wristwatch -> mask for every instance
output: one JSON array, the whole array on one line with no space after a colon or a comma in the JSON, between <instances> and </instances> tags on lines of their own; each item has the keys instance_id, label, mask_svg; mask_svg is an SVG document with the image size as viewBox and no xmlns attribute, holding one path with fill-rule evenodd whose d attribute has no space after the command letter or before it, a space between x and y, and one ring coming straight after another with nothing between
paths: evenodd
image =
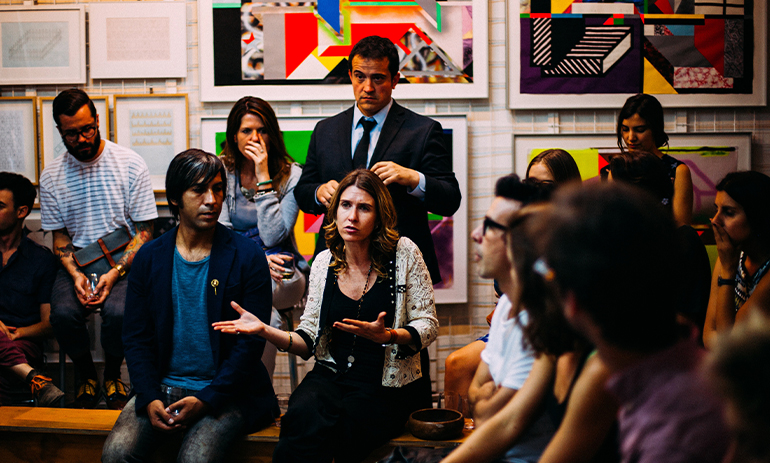
<instances>
[{"instance_id":1,"label":"wristwatch","mask_svg":"<svg viewBox=\"0 0 770 463\"><path fill-rule=\"evenodd\" d=\"M718 276L718 286L735 286L735 284L736 284L734 279L727 279L723 278L720 276Z\"/></svg>"},{"instance_id":2,"label":"wristwatch","mask_svg":"<svg viewBox=\"0 0 770 463\"><path fill-rule=\"evenodd\" d=\"M119 278L123 278L125 276L127 272L125 268L122 264L117 264L112 268L118 271L119 277Z\"/></svg>"}]
</instances>

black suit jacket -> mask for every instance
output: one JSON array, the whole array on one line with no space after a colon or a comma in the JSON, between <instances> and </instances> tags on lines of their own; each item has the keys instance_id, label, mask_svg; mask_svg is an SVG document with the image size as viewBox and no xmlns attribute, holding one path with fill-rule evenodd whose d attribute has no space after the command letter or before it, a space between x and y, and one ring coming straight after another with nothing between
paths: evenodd
<instances>
[{"instance_id":1,"label":"black suit jacket","mask_svg":"<svg viewBox=\"0 0 770 463\"><path fill-rule=\"evenodd\" d=\"M420 248L434 284L441 280L436 254L428 225L427 211L447 217L453 215L459 208L461 197L458 183L452 170L452 161L443 141L443 131L439 123L427 117L419 115L401 106L394 101L385 120L369 166L381 161L390 161L422 173L425 177L425 198L421 200L407 193L408 187L391 183L388 188L393 198L398 218L398 230L401 235L410 238ZM294 191L297 202L304 212L315 214L325 213L326 209L316 203L315 191L320 185L331 180L340 181L353 168L351 142L354 107L337 115L320 121L312 134L306 162L302 175Z\"/></svg>"}]
</instances>

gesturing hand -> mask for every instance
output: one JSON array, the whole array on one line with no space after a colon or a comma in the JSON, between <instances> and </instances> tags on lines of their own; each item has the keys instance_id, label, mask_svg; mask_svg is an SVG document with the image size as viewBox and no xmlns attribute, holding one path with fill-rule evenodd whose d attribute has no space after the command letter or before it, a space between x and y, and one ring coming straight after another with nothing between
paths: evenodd
<instances>
[{"instance_id":1,"label":"gesturing hand","mask_svg":"<svg viewBox=\"0 0 770 463\"><path fill-rule=\"evenodd\" d=\"M260 319L250 312L246 311L234 301L230 304L240 315L240 319L217 322L213 323L212 325L214 329L229 334L241 334L239 333L262 335L264 332L266 326Z\"/></svg>"},{"instance_id":2,"label":"gesturing hand","mask_svg":"<svg viewBox=\"0 0 770 463\"><path fill-rule=\"evenodd\" d=\"M330 180L329 182L325 183L318 187L316 191L316 196L319 203L328 208L331 198L336 190L338 186L338 182L335 180Z\"/></svg>"},{"instance_id":3,"label":"gesturing hand","mask_svg":"<svg viewBox=\"0 0 770 463\"><path fill-rule=\"evenodd\" d=\"M385 329L384 319L387 312L380 312L377 318L374 322L367 322L354 319L350 319L346 318L333 324L333 327L341 330L370 340L377 343L384 343L389 341L391 336Z\"/></svg>"}]
</instances>

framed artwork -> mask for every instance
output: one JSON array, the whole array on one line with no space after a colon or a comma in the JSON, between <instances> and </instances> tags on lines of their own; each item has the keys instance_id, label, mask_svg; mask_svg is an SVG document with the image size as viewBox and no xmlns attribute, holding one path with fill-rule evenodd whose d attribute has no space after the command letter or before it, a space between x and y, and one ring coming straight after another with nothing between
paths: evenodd
<instances>
[{"instance_id":1,"label":"framed artwork","mask_svg":"<svg viewBox=\"0 0 770 463\"><path fill-rule=\"evenodd\" d=\"M398 48L400 80L395 93L399 99L462 98L484 98L488 97L487 4L485 0L356 1L346 2L329 1L285 3L266 2L262 3L232 2L221 0L198 0L198 18L202 101L235 101L244 95L255 95L270 101L313 100L344 100L352 97L348 72L348 54L360 39L370 35L378 35L390 39Z\"/></svg>"},{"instance_id":2,"label":"framed artwork","mask_svg":"<svg viewBox=\"0 0 770 463\"><path fill-rule=\"evenodd\" d=\"M444 217L429 213L429 222L442 276L442 282L434 286L436 303L467 303L467 246L468 236L467 213L467 202L465 199L453 217ZM442 124L446 145L451 151L453 166L463 198L467 198L467 162L468 144L467 121L465 116L430 116ZM323 119L318 117L279 117L279 122L289 154L300 164L304 164L312 132L317 122ZM294 231L299 251L308 260L312 258L323 217L300 212ZM203 116L201 120L201 146L205 151L219 154L225 137L226 125L226 116Z\"/></svg>"},{"instance_id":3,"label":"framed artwork","mask_svg":"<svg viewBox=\"0 0 770 463\"><path fill-rule=\"evenodd\" d=\"M714 200L716 193L715 186L727 173L740 170L751 170L751 133L676 133L669 135L669 146L661 148L662 152L682 161L690 168L693 185L693 224L709 224L709 219L715 214ZM513 139L515 172L523 176L530 160L545 149L560 148L569 152L577 163L584 181L594 179L598 180L599 170L606 165L611 157L620 152L616 142L616 134L571 134L569 135L514 135Z\"/></svg>"},{"instance_id":4,"label":"framed artwork","mask_svg":"<svg viewBox=\"0 0 770 463\"><path fill-rule=\"evenodd\" d=\"M0 6L0 81L5 85L42 84L82 84L86 82L85 29L85 11L83 5L47 5L43 6Z\"/></svg>"},{"instance_id":5,"label":"framed artwork","mask_svg":"<svg viewBox=\"0 0 770 463\"><path fill-rule=\"evenodd\" d=\"M42 143L41 150L40 172L62 154L66 153L67 149L53 119L53 101L55 97L39 97L40 123L40 139ZM98 117L98 127L102 138L109 138L110 118L108 96L93 96L89 95L95 106Z\"/></svg>"},{"instance_id":6,"label":"framed artwork","mask_svg":"<svg viewBox=\"0 0 770 463\"><path fill-rule=\"evenodd\" d=\"M626 99L633 94L646 93L655 95L665 107L762 106L766 105L767 77L767 1L735 1L627 0L610 3L582 0L513 0L508 3L509 61L509 107L515 109L594 108L621 108Z\"/></svg>"},{"instance_id":7,"label":"framed artwork","mask_svg":"<svg viewBox=\"0 0 770 463\"><path fill-rule=\"evenodd\" d=\"M161 78L183 78L187 76L186 9L185 2L176 1L144 2L89 3L90 73L92 79Z\"/></svg>"},{"instance_id":8,"label":"framed artwork","mask_svg":"<svg viewBox=\"0 0 770 463\"><path fill-rule=\"evenodd\" d=\"M0 99L0 144L0 171L14 172L26 176L33 184L37 185L39 178L39 174L37 162L37 142L36 109L35 97L7 97Z\"/></svg>"},{"instance_id":9,"label":"framed artwork","mask_svg":"<svg viewBox=\"0 0 770 463\"><path fill-rule=\"evenodd\" d=\"M165 178L168 167L175 155L189 148L189 133L188 100L186 94L145 94L141 95L114 95L115 142L136 152L144 158L149 170L154 192L165 194Z\"/></svg>"}]
</instances>

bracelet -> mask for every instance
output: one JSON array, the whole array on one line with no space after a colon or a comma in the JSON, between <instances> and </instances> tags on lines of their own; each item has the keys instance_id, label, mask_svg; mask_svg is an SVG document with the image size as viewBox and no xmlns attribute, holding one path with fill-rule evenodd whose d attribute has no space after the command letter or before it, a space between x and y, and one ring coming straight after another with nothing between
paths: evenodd
<instances>
[{"instance_id":1,"label":"bracelet","mask_svg":"<svg viewBox=\"0 0 770 463\"><path fill-rule=\"evenodd\" d=\"M293 344L293 338L291 332L287 330L286 333L288 334L289 338L289 343L287 348L285 349L281 349L276 346L277 350L281 352L288 352L291 348Z\"/></svg>"},{"instance_id":2,"label":"bracelet","mask_svg":"<svg viewBox=\"0 0 770 463\"><path fill-rule=\"evenodd\" d=\"M390 336L390 338L387 342L383 344L383 346L395 344L396 341L398 336L397 331L390 328L385 328L386 332L388 332Z\"/></svg>"},{"instance_id":3,"label":"bracelet","mask_svg":"<svg viewBox=\"0 0 770 463\"><path fill-rule=\"evenodd\" d=\"M272 184L273 180L271 179L261 182L259 182L255 185L258 186L258 187L263 185Z\"/></svg>"},{"instance_id":4,"label":"bracelet","mask_svg":"<svg viewBox=\"0 0 770 463\"><path fill-rule=\"evenodd\" d=\"M735 286L735 284L736 284L734 279L725 279L720 276L718 276L718 286Z\"/></svg>"}]
</instances>

